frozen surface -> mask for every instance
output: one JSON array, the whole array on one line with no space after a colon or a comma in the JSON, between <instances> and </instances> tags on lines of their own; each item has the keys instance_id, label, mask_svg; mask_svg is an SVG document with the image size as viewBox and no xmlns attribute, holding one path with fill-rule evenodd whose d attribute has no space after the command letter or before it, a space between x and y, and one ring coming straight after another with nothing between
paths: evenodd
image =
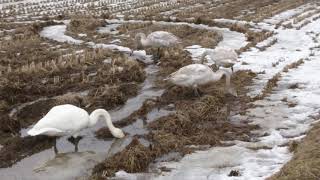
<instances>
[{"instance_id":1,"label":"frozen surface","mask_svg":"<svg viewBox=\"0 0 320 180\"><path fill-rule=\"evenodd\" d=\"M125 148L131 141L133 135L142 135L148 133L148 132L143 121L140 119L122 129L129 134L125 139L117 139L101 140L96 138L94 132L102 127L106 126L105 122L99 121L96 126L84 130L79 133L84 136L79 143L79 153L73 153L74 149L73 145L67 141L67 137L62 137L57 140L57 147L59 151L59 155L55 155L52 149L48 149L25 158L9 168L4 168L0 169L1 178L8 180L15 179L40 179L65 180L88 177L91 173L92 168L107 157ZM136 97L129 98L124 105L109 111L114 122L126 118L141 107L146 99L152 99L162 94L165 90L156 88L154 85L155 78L158 71L158 67L152 64L151 65L147 65L145 69L147 76L146 80L142 84L139 93ZM105 48L117 50L126 53L133 53L131 57L147 63L153 62L150 56L146 55L146 51L136 51L132 52L130 48L110 44L96 44L90 41L87 45L93 48ZM60 30L57 30L54 36L46 36L46 37L53 40L58 41L61 39L65 39L64 31ZM36 101L21 105L11 112L11 116L13 116L21 109L36 102ZM140 138L139 141L144 145L148 146L150 144L147 140ZM21 135L24 136L30 127L21 130ZM160 110L158 116L162 116L168 112ZM56 29L56 26L49 26L48 29ZM85 96L87 93L81 92L80 94ZM67 43L75 44L72 41L67 41ZM46 98L38 100L39 101L46 100Z\"/></svg>"},{"instance_id":2,"label":"frozen surface","mask_svg":"<svg viewBox=\"0 0 320 180\"><path fill-rule=\"evenodd\" d=\"M117 28L122 24L109 24L104 27L99 27L97 31L98 33L105 34L103 33L108 34L112 34L114 35L119 33L119 31L117 31Z\"/></svg>"},{"instance_id":3,"label":"frozen surface","mask_svg":"<svg viewBox=\"0 0 320 180\"><path fill-rule=\"evenodd\" d=\"M72 44L80 44L84 41L75 39L70 36L65 35L66 30L67 26L65 25L53 25L55 26L50 26L46 27L40 32L40 36L46 38L54 40L60 42L66 42Z\"/></svg>"},{"instance_id":4,"label":"frozen surface","mask_svg":"<svg viewBox=\"0 0 320 180\"><path fill-rule=\"evenodd\" d=\"M305 5L296 9L285 12L268 19L256 26L257 29L264 29L273 30L277 33L274 36L259 44L258 47L267 46L275 37L277 41L269 47L261 51L255 48L241 54L240 61L236 66L236 70L250 70L259 73L252 86L249 95L254 97L260 94L267 83L277 73L281 73L281 79L270 95L260 100L254 102L254 107L247 110L244 115L237 114L229 118L232 122L237 123L245 120L262 128L251 132L258 136L251 142L234 141L224 143L232 145L227 147L214 147L206 151L200 151L187 155L177 162L173 161L161 162L157 164L161 174L137 174L136 177L144 176L154 179L200 179L225 180L229 179L248 180L254 180L265 179L280 170L283 165L291 159L292 155L288 150L287 143L291 140L298 140L302 138L316 120L312 118L319 113L320 101L320 79L318 78L320 69L320 53L319 48L312 50L313 55L310 57L310 48L320 46L318 42L313 40L320 32L320 20L314 21L298 30L294 29L274 28L276 23L283 21L289 21L291 17L309 7L311 5ZM283 71L284 67L298 61L304 58L304 63L297 67L288 71ZM118 177L133 179L135 176L122 171L117 174ZM241 176L228 176L231 171L238 171ZM186 48L190 51L196 51L202 47L196 46ZM165 167L172 170L169 172L161 172L160 167ZM298 88L288 88L293 84L298 84ZM296 103L296 106L288 106L290 102Z\"/></svg>"}]
</instances>

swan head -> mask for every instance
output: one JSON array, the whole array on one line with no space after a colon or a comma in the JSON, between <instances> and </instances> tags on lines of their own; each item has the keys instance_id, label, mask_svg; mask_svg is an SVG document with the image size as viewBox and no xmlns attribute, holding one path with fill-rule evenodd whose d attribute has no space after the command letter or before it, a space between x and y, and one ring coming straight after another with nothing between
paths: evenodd
<instances>
[{"instance_id":1,"label":"swan head","mask_svg":"<svg viewBox=\"0 0 320 180\"><path fill-rule=\"evenodd\" d=\"M112 135L117 138L121 138L125 137L125 135L123 131L119 128L114 128L112 132Z\"/></svg>"},{"instance_id":2,"label":"swan head","mask_svg":"<svg viewBox=\"0 0 320 180\"><path fill-rule=\"evenodd\" d=\"M141 38L146 38L146 35L143 33L138 33L135 35L135 39L138 40L143 39Z\"/></svg>"},{"instance_id":3,"label":"swan head","mask_svg":"<svg viewBox=\"0 0 320 180\"><path fill-rule=\"evenodd\" d=\"M146 38L145 34L142 33L138 33L138 35L137 33L135 37L136 43L137 47L136 45L137 50L142 50L143 48L142 41L141 43L142 39L145 39Z\"/></svg>"},{"instance_id":4,"label":"swan head","mask_svg":"<svg viewBox=\"0 0 320 180\"><path fill-rule=\"evenodd\" d=\"M227 94L228 93L235 97L238 97L237 91L233 88L228 88L227 90Z\"/></svg>"}]
</instances>

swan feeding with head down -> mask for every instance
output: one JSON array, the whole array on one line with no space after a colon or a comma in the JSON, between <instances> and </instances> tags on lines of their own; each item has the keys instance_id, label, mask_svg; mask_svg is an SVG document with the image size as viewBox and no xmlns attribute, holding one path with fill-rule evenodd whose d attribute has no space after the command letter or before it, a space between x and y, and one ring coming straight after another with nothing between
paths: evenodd
<instances>
[{"instance_id":1,"label":"swan feeding with head down","mask_svg":"<svg viewBox=\"0 0 320 180\"><path fill-rule=\"evenodd\" d=\"M119 138L123 138L125 135L121 129L114 127L113 123L112 123L110 115L106 110L102 109L95 109L89 116L88 112L83 109L73 105L67 104L63 105L59 105L54 107L40 120L34 125L32 129L30 129L27 133L32 136L40 135L55 136L61 136L72 135L68 140L75 145L75 151L78 151L78 144L81 138L78 133L83 129L94 126L102 116L105 119L107 126L114 137ZM57 154L56 143L54 149Z\"/></svg>"},{"instance_id":2,"label":"swan feeding with head down","mask_svg":"<svg viewBox=\"0 0 320 180\"><path fill-rule=\"evenodd\" d=\"M177 45L181 43L180 39L171 33L164 31L157 31L150 33L147 37L144 33L140 33L136 34L135 38L137 43L137 49L140 49L148 47L155 48L157 48L157 58L160 59L160 48L168 47L172 47Z\"/></svg>"},{"instance_id":3,"label":"swan feeding with head down","mask_svg":"<svg viewBox=\"0 0 320 180\"><path fill-rule=\"evenodd\" d=\"M210 59L215 62L215 65L217 68L222 67L231 67L232 72L233 70L233 66L237 61L238 56L235 50L225 47L218 47L213 50L207 50L202 54L201 61L202 65L204 63L206 56L209 56Z\"/></svg>"},{"instance_id":4,"label":"swan feeding with head down","mask_svg":"<svg viewBox=\"0 0 320 180\"><path fill-rule=\"evenodd\" d=\"M219 81L223 76L224 74L226 77L226 88L227 92L234 96L238 96L237 95L236 91L232 88L231 87L230 83L231 79L231 72L230 72L226 69L220 69L215 72L208 66L207 65L199 64L191 64L181 68L177 71L169 75L165 80L168 80L174 84L180 86L193 88L195 95L200 96L198 91L198 87L201 85L205 85L209 83Z\"/></svg>"}]
</instances>

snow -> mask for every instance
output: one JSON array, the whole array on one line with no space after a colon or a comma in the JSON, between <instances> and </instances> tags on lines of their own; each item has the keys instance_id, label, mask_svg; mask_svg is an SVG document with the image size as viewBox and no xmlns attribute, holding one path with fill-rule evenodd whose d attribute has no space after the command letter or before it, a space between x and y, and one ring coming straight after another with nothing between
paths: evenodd
<instances>
[{"instance_id":1,"label":"snow","mask_svg":"<svg viewBox=\"0 0 320 180\"><path fill-rule=\"evenodd\" d=\"M109 24L104 27L99 27L97 31L99 33L104 34L104 33L108 34L112 34L114 35L119 33L119 31L117 31L117 28L122 24Z\"/></svg>"},{"instance_id":2,"label":"snow","mask_svg":"<svg viewBox=\"0 0 320 180\"><path fill-rule=\"evenodd\" d=\"M67 26L65 25L53 25L55 26L50 26L46 27L40 32L40 36L46 38L54 40L60 42L66 42L71 44L75 44L79 45L80 44L84 41L75 39L70 36L65 35L66 30Z\"/></svg>"},{"instance_id":3,"label":"snow","mask_svg":"<svg viewBox=\"0 0 320 180\"><path fill-rule=\"evenodd\" d=\"M274 16L273 17L266 20L265 21L266 23L275 24L279 23L280 22L288 19L292 17L305 11L306 9L314 7L314 5L312 4L306 4L304 5L303 5L297 8L289 10Z\"/></svg>"},{"instance_id":4,"label":"snow","mask_svg":"<svg viewBox=\"0 0 320 180\"><path fill-rule=\"evenodd\" d=\"M155 166L173 169L169 172L162 172L160 176L152 173L129 174L121 170L115 175L119 178L132 179L143 177L151 179L203 179L226 180L230 179L245 180L255 180L264 179L277 172L293 156L288 150L287 143L293 140L298 140L302 138L316 120L311 117L319 114L320 102L320 81L318 74L320 67L320 49L313 49L314 56L310 56L310 48L320 45L312 40L316 33L320 33L320 19L312 22L299 30L281 28L275 29L275 25L281 22L291 22L295 15L308 12L312 4L307 4L292 10L286 11L264 21L253 25L258 31L265 30L275 31L274 35L247 51L242 53L239 59L240 62L235 65L235 70L249 70L258 73L248 95L252 97L260 95L269 80L280 73L281 78L270 95L260 100L253 102L254 107L247 109L244 115L238 114L230 117L230 121L236 123L247 121L253 125L257 125L262 128L251 132L257 135L253 142L233 141L224 143L232 146L222 147L214 147L205 151L200 151L187 155L177 162L158 162ZM239 49L248 43L244 34L231 31L225 28L219 28L182 22L161 22L153 21L154 24L167 25L187 25L193 28L217 31L223 35L223 40L217 45L235 49ZM47 27L41 32L41 36L61 42L66 42L78 45L82 42L64 34L66 30L65 24ZM133 51L129 48L112 44L86 42L90 48L106 48L128 53ZM206 49L198 45L194 45L184 48L191 53L193 60L197 61ZM150 57L146 55L146 51L134 51L133 56L144 61L150 61ZM286 66L299 61L304 58L304 63L296 69L291 69L287 72L282 72ZM137 97L128 102L125 107L133 107L139 98L151 97L148 93ZM124 22L131 23L144 23L150 21L134 21L110 20L107 22L119 24ZM142 121L138 120L135 124L140 135L146 131L140 131ZM227 175L233 170L239 171L241 175L236 177ZM126 115L127 108L123 108L117 116ZM150 88L150 83L146 82L142 88L146 89ZM220 22L234 22L234 20L219 19ZM310 20L320 14L316 14L302 21ZM298 89L289 88L293 84L298 84ZM294 102L296 106L289 106L288 102ZM154 92L158 95L164 93L160 91ZM263 50L258 50L269 45L271 46ZM106 32L111 30L101 29ZM247 23L252 25L251 21Z\"/></svg>"},{"instance_id":5,"label":"snow","mask_svg":"<svg viewBox=\"0 0 320 180\"><path fill-rule=\"evenodd\" d=\"M247 112L243 115L238 114L231 117L230 121L236 123L249 120L250 124L257 125L262 128L251 132L257 135L254 141L250 142L234 141L224 143L232 145L225 147L214 147L205 151L200 151L187 155L177 162L162 162L155 165L159 168L164 167L172 170L169 172L163 172L159 175L153 174L152 179L189 179L236 180L254 180L265 179L280 170L283 165L291 159L292 155L288 150L287 143L292 140L299 140L304 137L306 133L317 119L312 119L319 113L320 103L320 78L318 78L320 69L320 49L313 49L314 56L310 56L310 48L320 45L312 40L313 34L309 32L320 33L320 20L313 21L299 30L293 29L274 28L276 23L287 20L297 13L300 13L312 5L309 4L280 14L261 23L257 24L256 28L274 30L276 35L260 43L257 47L268 45L275 37L278 41L270 47L262 51L255 48L241 54L240 61L236 66L236 70L244 70L248 69L254 72L261 72L254 81L254 85L250 89L249 95L254 97L260 94L268 81L278 73L282 74L277 86L276 86L270 95L253 103L253 108L247 109ZM302 58L305 62L295 69L283 72L283 68L292 63L296 62ZM195 57L201 54L199 51L202 47L195 45L186 48ZM119 176L131 179L142 176L143 174L136 175L123 172L119 172ZM239 171L240 176L228 176L232 170ZM299 88L295 89L289 88L293 84L298 84ZM288 102L294 102L296 106L289 106ZM146 174L145 177L150 177L150 174ZM284 97L289 101L283 101Z\"/></svg>"},{"instance_id":6,"label":"snow","mask_svg":"<svg viewBox=\"0 0 320 180\"><path fill-rule=\"evenodd\" d=\"M253 124L259 125L262 129L255 132L263 137L257 138L258 142L234 142L235 146L225 147L217 147L213 148L208 151L201 151L185 156L180 162L168 162L160 165L175 169L171 172L165 173L158 179L173 179L179 177L186 179L213 179L217 180L222 179L265 179L279 170L292 156L285 145L292 139L301 139L310 127L310 124L315 120L309 117L318 113L320 93L320 80L317 75L320 69L320 57L315 56L296 69L288 71L288 73L282 72L282 79L278 82L278 86L270 96L255 103L257 107L251 109L242 117L238 115L231 118L232 121L236 122L244 119L248 120ZM283 30L277 30L277 36L278 42L265 51L259 51L253 50L243 54L240 59L250 65L238 65L239 69L249 69L256 72L263 71L267 72L256 79L256 85L252 91L258 87L264 87L266 81L274 75L282 70L284 66L300 59L309 57L309 48L315 46L311 38L305 33L309 31L320 32L320 21L315 21L298 31L289 29ZM296 102L298 106L290 107L281 100L284 98ZM303 84L303 89L289 89L288 87L293 83ZM236 177L229 177L230 170L238 170L242 176ZM271 63L277 62L281 58L285 59L274 68ZM258 150L252 150L252 147L268 147L272 149L263 148ZM254 94L258 95L262 89L260 89ZM296 51L298 46L302 51Z\"/></svg>"}]
</instances>

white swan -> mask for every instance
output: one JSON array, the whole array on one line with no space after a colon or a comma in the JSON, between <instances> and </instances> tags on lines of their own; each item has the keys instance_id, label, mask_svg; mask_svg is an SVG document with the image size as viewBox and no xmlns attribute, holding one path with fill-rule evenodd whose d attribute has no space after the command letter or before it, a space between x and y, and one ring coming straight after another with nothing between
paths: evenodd
<instances>
[{"instance_id":1,"label":"white swan","mask_svg":"<svg viewBox=\"0 0 320 180\"><path fill-rule=\"evenodd\" d=\"M214 61L216 66L219 67L231 67L231 68L233 72L233 66L237 61L238 56L236 52L232 49L225 47L218 47L213 50L206 50L202 55L201 60L202 64L204 63L206 56L209 56L212 61Z\"/></svg>"},{"instance_id":2,"label":"white swan","mask_svg":"<svg viewBox=\"0 0 320 180\"><path fill-rule=\"evenodd\" d=\"M55 136L60 136L71 135L71 138L67 139L75 145L75 151L79 150L78 149L78 143L81 138L78 133L83 129L94 126L96 124L100 117L102 117L105 119L107 126L114 137L118 138L122 138L125 136L122 130L118 128L114 127L109 114L106 110L102 109L97 109L89 115L87 111L78 107L68 104L63 105L59 105L54 107L40 120L34 125L32 129L30 129L27 133L32 136L40 135ZM57 149L55 144L54 149L57 154Z\"/></svg>"},{"instance_id":3,"label":"white swan","mask_svg":"<svg viewBox=\"0 0 320 180\"><path fill-rule=\"evenodd\" d=\"M231 73L226 69L219 69L218 71L214 72L209 66L201 64L191 64L181 68L177 71L169 75L165 80L168 80L174 84L179 86L188 87L192 87L196 95L199 96L198 87L198 86L207 84L211 82L215 82L220 80L225 74L226 78L226 88L227 92L235 96L237 96L237 94L235 90L231 88L230 83L231 77Z\"/></svg>"},{"instance_id":4,"label":"white swan","mask_svg":"<svg viewBox=\"0 0 320 180\"><path fill-rule=\"evenodd\" d=\"M167 47L172 47L180 43L181 43L180 39L171 33L164 31L156 31L151 33L147 36L143 33L140 33L136 34L135 38L137 43L137 48L139 49L147 47L157 48L158 49L157 54L158 58L160 58L160 48Z\"/></svg>"}]
</instances>

